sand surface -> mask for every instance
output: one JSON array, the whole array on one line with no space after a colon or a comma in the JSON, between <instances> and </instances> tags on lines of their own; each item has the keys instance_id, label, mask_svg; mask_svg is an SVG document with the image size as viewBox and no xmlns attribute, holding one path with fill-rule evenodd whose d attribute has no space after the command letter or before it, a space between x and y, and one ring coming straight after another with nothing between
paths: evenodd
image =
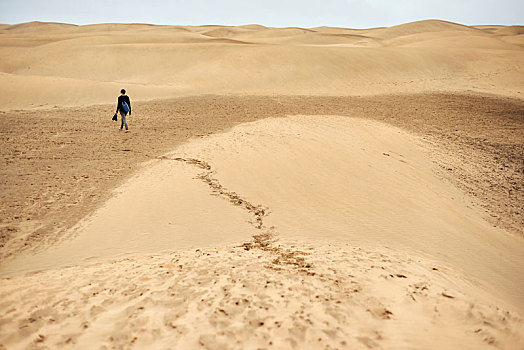
<instances>
[{"instance_id":1,"label":"sand surface","mask_svg":"<svg viewBox=\"0 0 524 350\"><path fill-rule=\"evenodd\" d=\"M328 348L351 349L386 348L435 348L488 349L495 348L518 349L522 341L523 318L498 306L453 269L425 259L421 262L415 255L383 248L377 250L336 242L281 242L270 244L262 237L244 247L238 245L121 259L108 263L53 270L2 280L2 342L6 348L110 348L187 349Z\"/></svg>"},{"instance_id":2,"label":"sand surface","mask_svg":"<svg viewBox=\"0 0 524 350\"><path fill-rule=\"evenodd\" d=\"M0 110L11 109L87 105L113 102L113 94L124 84L136 101L184 95L206 94L363 95L382 93L409 93L431 91L469 91L493 93L521 98L524 75L524 39L521 26L492 28L470 27L442 21L421 21L388 28L357 30L341 28L269 28L261 26L226 27L222 26L170 26L101 24L85 26L32 22L0 28Z\"/></svg>"},{"instance_id":3,"label":"sand surface","mask_svg":"<svg viewBox=\"0 0 524 350\"><path fill-rule=\"evenodd\" d=\"M261 26L169 26L100 24L85 26L38 22L0 27L0 153L5 161L0 170L0 349L38 348L317 349L493 348L518 349L524 340L524 243L523 239L524 127L524 53L521 26L467 26L441 21L423 21L387 28L357 30L342 28L269 28ZM129 133L119 132L113 121L115 91L127 88L134 104Z\"/></svg>"}]
</instances>

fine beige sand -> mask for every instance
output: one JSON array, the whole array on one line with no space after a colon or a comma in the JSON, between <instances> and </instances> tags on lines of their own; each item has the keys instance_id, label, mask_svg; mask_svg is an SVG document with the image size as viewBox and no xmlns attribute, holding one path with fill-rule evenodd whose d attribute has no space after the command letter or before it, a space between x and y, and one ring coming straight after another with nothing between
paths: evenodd
<instances>
[{"instance_id":1,"label":"fine beige sand","mask_svg":"<svg viewBox=\"0 0 524 350\"><path fill-rule=\"evenodd\" d=\"M169 26L102 24L83 26L39 22L0 26L0 126L2 147L0 247L0 349L50 348L225 349L519 349L524 339L524 243L523 239L524 127L524 55L523 26L468 26L440 21L422 21L393 27L359 30L340 28L269 28L261 26ZM110 119L119 88L126 87L134 105L128 134L120 132Z\"/></svg>"},{"instance_id":2,"label":"fine beige sand","mask_svg":"<svg viewBox=\"0 0 524 350\"><path fill-rule=\"evenodd\" d=\"M220 26L159 26L136 24L100 24L84 26L34 22L0 27L0 109L8 109L87 105L113 102L114 91L125 85L136 100L200 94L360 95L433 91L469 91L495 93L507 96L521 97L524 77L524 36L522 27L470 27L442 21L423 21L386 28L359 30L323 27L310 29L294 28L268 28L261 26L224 27Z\"/></svg>"}]
</instances>

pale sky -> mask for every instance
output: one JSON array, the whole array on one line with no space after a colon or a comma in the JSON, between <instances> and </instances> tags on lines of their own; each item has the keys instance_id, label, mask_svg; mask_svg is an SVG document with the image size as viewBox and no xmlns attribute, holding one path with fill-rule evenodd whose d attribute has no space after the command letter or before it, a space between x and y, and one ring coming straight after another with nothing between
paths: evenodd
<instances>
[{"instance_id":1,"label":"pale sky","mask_svg":"<svg viewBox=\"0 0 524 350\"><path fill-rule=\"evenodd\" d=\"M424 19L440 19L468 25L481 24L517 24L524 25L524 0L340 0L265 0L261 1L247 0L68 0L0 0L0 23L11 24L32 21L43 21L79 24L106 23L138 23L188 25L217 24L226 25L258 24L277 27L295 26L312 27L324 25L354 28L367 28L381 26L389 26Z\"/></svg>"}]
</instances>

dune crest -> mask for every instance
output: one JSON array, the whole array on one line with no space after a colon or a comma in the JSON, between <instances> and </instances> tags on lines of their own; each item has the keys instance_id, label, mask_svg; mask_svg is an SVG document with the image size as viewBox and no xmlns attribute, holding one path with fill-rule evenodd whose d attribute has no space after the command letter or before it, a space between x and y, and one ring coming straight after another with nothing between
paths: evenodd
<instances>
[{"instance_id":1,"label":"dune crest","mask_svg":"<svg viewBox=\"0 0 524 350\"><path fill-rule=\"evenodd\" d=\"M431 91L475 91L522 98L524 76L522 26L498 27L470 27L445 21L427 20L387 28L355 29L325 27L311 28L273 28L256 25L233 26L164 26L141 24L101 24L80 26L57 23L32 22L0 27L0 48L0 110L86 105L113 102L114 97L108 93L115 85L126 87L138 101L154 98L139 86L147 85L157 98L215 93L265 95L272 94L333 95L370 95L384 93L405 93ZM63 78L79 80L78 87L62 82ZM47 86L44 79L55 79L59 82ZM32 95L31 102L20 96Z\"/></svg>"},{"instance_id":2,"label":"dune crest","mask_svg":"<svg viewBox=\"0 0 524 350\"><path fill-rule=\"evenodd\" d=\"M509 305L524 310L524 285L516 277L524 267L519 259L524 253L524 245L520 237L512 237L487 223L471 199L437 177L420 141L400 130L380 123L344 117L322 116L297 116L264 120L234 127L231 131L192 141L154 162L129 182L117 190L117 194L93 215L73 230L72 238L43 252L15 258L2 266L2 273L23 272L115 257L124 254L142 254L182 248L212 246L220 242L238 242L259 231L269 230L280 237L298 240L327 240L349 242L362 246L384 246L411 251L453 265L478 282L490 293L496 293ZM228 202L241 208L230 212ZM247 210L249 218L240 214L241 209ZM246 224L252 224L251 235ZM184 238L191 231L191 239Z\"/></svg>"},{"instance_id":3,"label":"dune crest","mask_svg":"<svg viewBox=\"0 0 524 350\"><path fill-rule=\"evenodd\" d=\"M31 299L39 306L19 305L5 317L7 327L0 334L2 343L19 349L38 341L53 346L96 344L161 348L167 344L173 348L255 348L265 346L280 348L315 348L335 347L357 349L373 347L445 347L510 349L522 341L523 284L518 277L523 268L524 243L489 225L468 197L436 176L425 154L424 141L392 126L364 119L333 116L295 116L262 120L236 126L227 132L195 139L156 160L117 191L117 195L75 229L67 240L40 253L19 256L2 267L3 281L0 296L11 303L14 298ZM28 328L22 335L14 328L17 324ZM88 282L85 276L97 276Z\"/></svg>"}]
</instances>

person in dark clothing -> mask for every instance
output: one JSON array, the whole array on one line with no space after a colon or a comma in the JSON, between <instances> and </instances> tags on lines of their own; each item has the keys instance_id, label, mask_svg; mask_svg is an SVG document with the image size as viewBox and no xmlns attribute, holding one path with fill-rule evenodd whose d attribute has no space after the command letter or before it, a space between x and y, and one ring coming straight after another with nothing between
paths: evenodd
<instances>
[{"instance_id":1,"label":"person in dark clothing","mask_svg":"<svg viewBox=\"0 0 524 350\"><path fill-rule=\"evenodd\" d=\"M122 88L121 93L121 94L118 98L116 113L120 112L121 118L122 120L120 129L121 131L125 125L126 133L128 130L128 126L126 118L127 114L131 115L131 105L129 97L126 94L126 90ZM128 112L126 109L124 105L124 103L126 103L128 107Z\"/></svg>"}]
</instances>

